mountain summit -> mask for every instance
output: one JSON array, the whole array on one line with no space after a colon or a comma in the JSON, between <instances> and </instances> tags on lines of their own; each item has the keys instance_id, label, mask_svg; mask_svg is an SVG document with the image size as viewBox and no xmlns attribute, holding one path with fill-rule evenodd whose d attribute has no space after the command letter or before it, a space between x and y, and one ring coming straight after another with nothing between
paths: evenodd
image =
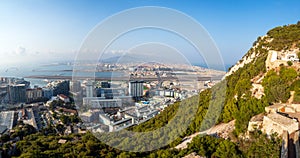
<instances>
[{"instance_id":1,"label":"mountain summit","mask_svg":"<svg viewBox=\"0 0 300 158\"><path fill-rule=\"evenodd\" d=\"M227 122L236 118L236 132L239 133L244 131L247 127L247 123L252 116L264 112L264 107L277 103L300 103L300 81L299 74L300 64L299 60L300 52L299 54L300 42L300 21L296 24L288 25L277 27L268 31L266 35L260 37L253 43L253 47L243 56L243 58L230 68L224 79L227 84L225 104L222 113L221 122Z\"/></svg>"}]
</instances>

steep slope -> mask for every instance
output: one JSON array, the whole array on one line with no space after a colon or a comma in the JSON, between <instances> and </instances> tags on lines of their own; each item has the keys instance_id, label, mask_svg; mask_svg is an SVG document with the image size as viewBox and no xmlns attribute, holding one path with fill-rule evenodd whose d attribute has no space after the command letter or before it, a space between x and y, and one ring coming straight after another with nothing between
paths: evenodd
<instances>
[{"instance_id":1,"label":"steep slope","mask_svg":"<svg viewBox=\"0 0 300 158\"><path fill-rule=\"evenodd\" d=\"M199 99L198 110L195 118L184 135L185 136L210 128L214 123L217 118L217 123L228 122L232 120L236 120L235 125L235 134L237 135L244 132L251 117L260 113L264 112L264 107L268 106L275 102L287 102L290 96L290 91L294 91L293 103L300 102L300 88L299 73L300 63L296 60L298 56L292 56L295 58L289 58L291 54L295 55L299 55L300 39L300 23L296 24L273 28L264 36L260 37L253 43L253 47L249 50L237 64L230 68L223 80L212 88L204 91L200 94ZM137 126L133 129L136 131L148 131L148 129L155 129L153 122L159 122L155 117L153 121ZM203 122L205 117L211 118L211 121L207 122ZM221 117L219 115L220 107L222 107ZM166 116L169 121L173 117ZM207 113L210 109L214 113ZM274 58L274 52L278 55ZM160 126L165 125L162 122ZM292 64L290 66L289 59ZM169 110L174 111L174 109Z\"/></svg>"},{"instance_id":2,"label":"steep slope","mask_svg":"<svg viewBox=\"0 0 300 158\"><path fill-rule=\"evenodd\" d=\"M300 22L299 24L277 27L271 30L264 36L257 39L253 46L239 62L231 68L224 79L212 88L204 91L199 95L199 102L197 102L197 96L184 100L183 104L177 103L169 107L154 118L144 123L129 129L138 132L146 132L158 129L169 123L169 121L175 117L177 110L182 105L186 106L185 111L193 108L197 108L196 116L188 128L186 132L182 134L182 138L200 131L206 128L209 128L210 122L203 122L207 114L211 120L218 119L218 122L228 122L235 119L235 129L234 136L244 132L251 117L264 111L264 107L276 102L287 102L300 103L300 95L299 62L295 61L288 62L288 60L296 60L295 56L291 57L290 54L299 56L300 40ZM80 136L46 136L42 134L26 136L24 140L17 143L17 150L23 157L51 155L54 157L60 157L64 156L69 157L99 155L105 157L182 157L190 154L194 152L201 156L210 157L280 157L280 151L281 141L271 136L270 140L265 135L258 132L253 132L247 140L232 136L231 140L227 140L216 138L209 136L198 136L193 139L186 149L180 150L176 150L173 148L182 141L181 137L177 139L168 146L164 148L149 152L131 152L121 151L112 148L104 144L99 141L89 133L74 141L72 139ZM129 141L138 142L134 140L111 138L115 143L127 145ZM57 144L57 141L62 138L72 140L63 145ZM187 116L181 116L176 124L181 124ZM218 112L220 105L223 109L220 117ZM157 141L165 141L160 139L160 135L157 135ZM152 140L145 142L151 145ZM213 113L208 113L209 109L212 109ZM289 98L292 90L293 97ZM172 136L172 132L168 132L169 135ZM202 125L207 123L207 127Z\"/></svg>"},{"instance_id":3,"label":"steep slope","mask_svg":"<svg viewBox=\"0 0 300 158\"><path fill-rule=\"evenodd\" d=\"M299 71L300 65L298 55L299 55L300 41L300 23L296 24L273 28L264 36L258 38L256 42L254 42L253 46L239 62L229 70L225 78L225 82L227 82L226 99L221 121L227 122L233 119L237 119L236 126L236 132L238 133L243 132L246 126L243 122L249 122L250 117L263 111L264 107L276 102L286 102L290 96L290 90L296 90L293 102L298 102L299 94Z\"/></svg>"}]
</instances>

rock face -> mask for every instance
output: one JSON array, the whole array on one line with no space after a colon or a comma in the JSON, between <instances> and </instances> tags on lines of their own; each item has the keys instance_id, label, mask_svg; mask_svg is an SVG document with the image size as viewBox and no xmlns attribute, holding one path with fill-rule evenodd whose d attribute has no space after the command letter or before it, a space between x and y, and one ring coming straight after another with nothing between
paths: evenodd
<instances>
[{"instance_id":1,"label":"rock face","mask_svg":"<svg viewBox=\"0 0 300 158\"><path fill-rule=\"evenodd\" d=\"M200 156L198 155L196 155L198 154L194 152L190 154L183 157L184 158L205 158Z\"/></svg>"},{"instance_id":2,"label":"rock face","mask_svg":"<svg viewBox=\"0 0 300 158\"><path fill-rule=\"evenodd\" d=\"M255 77L251 80L252 84L252 88L250 90L252 94L252 96L253 96L258 99L262 99L261 98L264 94L264 87L262 85L262 81L265 75L265 73L263 73Z\"/></svg>"},{"instance_id":3,"label":"rock face","mask_svg":"<svg viewBox=\"0 0 300 158\"><path fill-rule=\"evenodd\" d=\"M208 130L207 133L209 135L216 135L221 138L228 139L230 134L231 133L232 133L235 128L234 126L235 124L235 120L233 120L227 123L222 123L215 126Z\"/></svg>"},{"instance_id":4,"label":"rock face","mask_svg":"<svg viewBox=\"0 0 300 158\"><path fill-rule=\"evenodd\" d=\"M238 62L232 67L230 68L229 72L225 74L224 78L231 75L240 68L244 67L244 65L249 63L253 61L253 59L257 57L254 51L250 56L245 56Z\"/></svg>"},{"instance_id":5,"label":"rock face","mask_svg":"<svg viewBox=\"0 0 300 158\"><path fill-rule=\"evenodd\" d=\"M273 69L277 69L281 66L289 66L294 65L292 66L296 68L294 69L298 69L300 68L300 64L298 55L300 51L299 47L300 45L295 43L293 44L288 48L283 49L279 50L274 50L273 47L272 43L274 40L274 38L268 35L264 35L266 36L259 37L252 48L247 52L247 54L243 56L244 57L233 66L230 69L225 75L223 78L224 79L229 76L236 74L234 73L245 66L245 65L250 64L254 64L256 60L262 56L260 56L263 52L267 55L265 62L266 71L269 72L268 71ZM258 99L261 99L264 94L264 88L261 83L266 74L266 72L258 75L251 79L252 88L250 90L252 94L252 96ZM265 52L260 51L263 49L264 51ZM295 45L299 45L298 47Z\"/></svg>"}]
</instances>

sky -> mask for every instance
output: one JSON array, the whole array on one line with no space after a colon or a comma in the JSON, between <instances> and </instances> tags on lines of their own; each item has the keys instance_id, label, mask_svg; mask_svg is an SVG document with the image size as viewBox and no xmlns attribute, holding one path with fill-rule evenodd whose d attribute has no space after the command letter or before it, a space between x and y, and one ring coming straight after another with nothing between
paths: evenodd
<instances>
[{"instance_id":1,"label":"sky","mask_svg":"<svg viewBox=\"0 0 300 158\"><path fill-rule=\"evenodd\" d=\"M267 31L277 26L297 23L300 19L300 0L242 0L238 1L234 0L193 0L187 1L171 0L88 0L3 0L0 3L0 52L1 66L19 63L32 64L39 62L66 60L74 60L76 53L80 48L84 40L91 31L101 22L105 19L121 11L132 8L146 6L154 6L165 7L177 10L184 13L194 19L206 29L216 44L226 65L231 65L237 62L251 47L253 42L260 36L265 35ZM183 48L181 51L192 57L189 52L193 50ZM116 46L117 50L111 48L114 53L123 50L121 46ZM138 34L134 33L126 39L136 38ZM199 59L195 59L192 63L196 63ZM125 45L128 40L123 40ZM152 41L151 36L148 41ZM166 37L173 36L168 34Z\"/></svg>"}]
</instances>

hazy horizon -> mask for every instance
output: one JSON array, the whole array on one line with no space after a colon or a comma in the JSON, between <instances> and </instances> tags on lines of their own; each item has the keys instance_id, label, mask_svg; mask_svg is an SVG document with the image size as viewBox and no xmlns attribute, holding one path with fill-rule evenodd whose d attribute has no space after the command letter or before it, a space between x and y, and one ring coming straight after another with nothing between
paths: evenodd
<instances>
[{"instance_id":1,"label":"hazy horizon","mask_svg":"<svg viewBox=\"0 0 300 158\"><path fill-rule=\"evenodd\" d=\"M0 41L1 45L0 50L1 65L7 65L20 63L25 64L31 64L41 62L44 60L50 61L69 60L74 60L77 52L85 38L91 30L101 22L108 17L126 9L145 6L155 6L171 8L184 13L194 19L204 27L212 37L220 51L226 65L233 65L251 48L252 44L258 36L262 36L270 29L277 26L295 23L300 20L300 11L299 7L300 1L267 0L265 1L223 1L191 1L188 3L180 3L180 1L172 1L168 0L162 1L89 1L89 3L79 0L71 1L73 2L56 0L50 1L12 0L5 0L0 2L0 19L2 23L0 31L1 36ZM142 32L143 37L139 38L133 33L127 37L128 40L121 40L123 43L107 51L121 52L125 50L125 52L128 45L134 46L145 39L151 40L156 38L150 37L152 33ZM179 45L180 41L179 39L172 44L182 48L184 55L188 57L192 55L193 50L183 45ZM161 41L155 40L159 42L164 40L163 36L170 37L174 35L168 35L162 32L155 32L162 35L155 39L161 39ZM202 59L198 58L190 62L194 63ZM130 41L139 41L134 44ZM136 33L141 34L141 32Z\"/></svg>"}]
</instances>

